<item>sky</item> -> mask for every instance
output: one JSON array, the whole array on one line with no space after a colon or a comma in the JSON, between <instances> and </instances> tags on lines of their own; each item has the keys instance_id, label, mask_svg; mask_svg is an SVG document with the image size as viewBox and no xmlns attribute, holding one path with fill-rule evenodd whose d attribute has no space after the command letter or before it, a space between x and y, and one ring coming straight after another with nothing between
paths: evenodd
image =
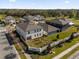
<instances>
[{"instance_id":1,"label":"sky","mask_svg":"<svg viewBox=\"0 0 79 59\"><path fill-rule=\"evenodd\" d=\"M0 0L0 9L9 9L7 8L12 9L79 9L79 0Z\"/></svg>"}]
</instances>

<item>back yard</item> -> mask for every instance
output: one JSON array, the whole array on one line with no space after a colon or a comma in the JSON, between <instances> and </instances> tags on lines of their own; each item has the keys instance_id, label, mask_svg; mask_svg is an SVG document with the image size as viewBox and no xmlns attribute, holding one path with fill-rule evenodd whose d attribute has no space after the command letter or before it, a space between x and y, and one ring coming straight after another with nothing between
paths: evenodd
<instances>
[{"instance_id":1,"label":"back yard","mask_svg":"<svg viewBox=\"0 0 79 59\"><path fill-rule=\"evenodd\" d=\"M72 26L70 27L66 30L62 32L54 34L51 35L46 37L43 37L31 40L27 40L27 44L32 47L36 47L39 48L44 46L52 42L62 39L63 39L69 36L69 34L70 36L72 32L76 32L76 27ZM56 35L57 37L57 34L59 34L59 39L57 39Z\"/></svg>"},{"instance_id":2,"label":"back yard","mask_svg":"<svg viewBox=\"0 0 79 59\"><path fill-rule=\"evenodd\" d=\"M57 55L63 51L67 49L78 42L79 42L79 36L78 38L74 38L71 42L64 43L61 47L56 47L52 49L52 53L45 55L35 55L33 54L31 55L33 59L50 59ZM66 30L62 32L54 34L50 36L47 37L48 40L52 40L53 41L62 39L69 36L69 34L70 36L72 32L76 32L76 30L77 32L76 27L72 26L73 27L70 27ZM58 36L61 38L57 39L56 36L58 34L60 35ZM75 21L73 22L78 25L79 22Z\"/></svg>"},{"instance_id":3,"label":"back yard","mask_svg":"<svg viewBox=\"0 0 79 59\"><path fill-rule=\"evenodd\" d=\"M65 43L60 47L56 47L52 49L52 53L45 55L36 55L32 54L32 58L35 59L50 59L57 55L63 51L67 49L78 42L79 42L79 37L74 39L70 42Z\"/></svg>"}]
</instances>

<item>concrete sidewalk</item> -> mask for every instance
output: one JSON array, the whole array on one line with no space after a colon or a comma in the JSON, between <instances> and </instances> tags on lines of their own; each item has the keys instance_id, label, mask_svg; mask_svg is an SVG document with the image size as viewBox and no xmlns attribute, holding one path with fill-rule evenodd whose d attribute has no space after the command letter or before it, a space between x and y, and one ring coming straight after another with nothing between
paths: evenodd
<instances>
[{"instance_id":1,"label":"concrete sidewalk","mask_svg":"<svg viewBox=\"0 0 79 59\"><path fill-rule=\"evenodd\" d=\"M65 55L70 52L74 49L79 46L79 43L78 43L74 45L61 53L53 58L51 59L60 59Z\"/></svg>"},{"instance_id":2,"label":"concrete sidewalk","mask_svg":"<svg viewBox=\"0 0 79 59\"><path fill-rule=\"evenodd\" d=\"M67 58L70 59L79 59L79 51L77 51L69 57Z\"/></svg>"}]
</instances>

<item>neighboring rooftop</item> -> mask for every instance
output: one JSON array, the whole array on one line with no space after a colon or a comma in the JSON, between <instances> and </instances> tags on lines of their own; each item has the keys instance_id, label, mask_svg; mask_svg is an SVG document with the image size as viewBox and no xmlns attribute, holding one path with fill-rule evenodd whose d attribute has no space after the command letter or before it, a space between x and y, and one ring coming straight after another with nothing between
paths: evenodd
<instances>
[{"instance_id":1,"label":"neighboring rooftop","mask_svg":"<svg viewBox=\"0 0 79 59\"><path fill-rule=\"evenodd\" d=\"M23 17L26 21L29 20L31 21L34 20L34 16L30 15L26 16L23 16Z\"/></svg>"},{"instance_id":2,"label":"neighboring rooftop","mask_svg":"<svg viewBox=\"0 0 79 59\"><path fill-rule=\"evenodd\" d=\"M62 19L64 18L60 19L56 19L50 22L51 23L57 24L60 25L65 25L69 23L70 22L66 19Z\"/></svg>"},{"instance_id":3,"label":"neighboring rooftop","mask_svg":"<svg viewBox=\"0 0 79 59\"><path fill-rule=\"evenodd\" d=\"M51 32L59 30L60 29L53 26L49 25L48 26L48 32Z\"/></svg>"},{"instance_id":4,"label":"neighboring rooftop","mask_svg":"<svg viewBox=\"0 0 79 59\"><path fill-rule=\"evenodd\" d=\"M34 18L34 20L41 21L39 20L44 20L45 19L44 16L38 15L37 14Z\"/></svg>"},{"instance_id":5,"label":"neighboring rooftop","mask_svg":"<svg viewBox=\"0 0 79 59\"><path fill-rule=\"evenodd\" d=\"M56 31L60 29L58 28L45 23L39 23L39 24L44 30L45 31L49 33L50 32Z\"/></svg>"},{"instance_id":6,"label":"neighboring rooftop","mask_svg":"<svg viewBox=\"0 0 79 59\"><path fill-rule=\"evenodd\" d=\"M7 16L5 19L5 22L10 22L15 23L15 18L11 16Z\"/></svg>"},{"instance_id":7,"label":"neighboring rooftop","mask_svg":"<svg viewBox=\"0 0 79 59\"><path fill-rule=\"evenodd\" d=\"M15 20L15 18L11 16L8 16L4 19L9 20Z\"/></svg>"},{"instance_id":8,"label":"neighboring rooftop","mask_svg":"<svg viewBox=\"0 0 79 59\"><path fill-rule=\"evenodd\" d=\"M46 19L44 17L44 16L39 15L31 16L33 15L29 15L27 16L23 16L24 19L27 20L33 21L34 20L38 21Z\"/></svg>"}]
</instances>

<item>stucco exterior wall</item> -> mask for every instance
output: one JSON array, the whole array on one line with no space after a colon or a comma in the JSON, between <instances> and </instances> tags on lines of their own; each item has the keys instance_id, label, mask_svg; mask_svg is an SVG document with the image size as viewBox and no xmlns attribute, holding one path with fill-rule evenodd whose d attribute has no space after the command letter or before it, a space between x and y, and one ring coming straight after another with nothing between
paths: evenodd
<instances>
[{"instance_id":1,"label":"stucco exterior wall","mask_svg":"<svg viewBox=\"0 0 79 59\"><path fill-rule=\"evenodd\" d=\"M26 33L21 29L17 26L16 25L16 30L19 34L20 35L25 38L26 38Z\"/></svg>"},{"instance_id":2,"label":"stucco exterior wall","mask_svg":"<svg viewBox=\"0 0 79 59\"><path fill-rule=\"evenodd\" d=\"M40 30L42 31L36 32L31 31L31 33L29 35L28 32L24 32L22 29L17 26L16 27L16 31L23 37L25 38L23 39L27 39L27 37L31 36L31 39L36 39L34 38L42 37L44 33L43 29Z\"/></svg>"},{"instance_id":3,"label":"stucco exterior wall","mask_svg":"<svg viewBox=\"0 0 79 59\"><path fill-rule=\"evenodd\" d=\"M30 33L32 34L26 34L26 38L30 36L31 36L32 39L40 37L44 36L43 35L43 30L42 28L40 32Z\"/></svg>"}]
</instances>

